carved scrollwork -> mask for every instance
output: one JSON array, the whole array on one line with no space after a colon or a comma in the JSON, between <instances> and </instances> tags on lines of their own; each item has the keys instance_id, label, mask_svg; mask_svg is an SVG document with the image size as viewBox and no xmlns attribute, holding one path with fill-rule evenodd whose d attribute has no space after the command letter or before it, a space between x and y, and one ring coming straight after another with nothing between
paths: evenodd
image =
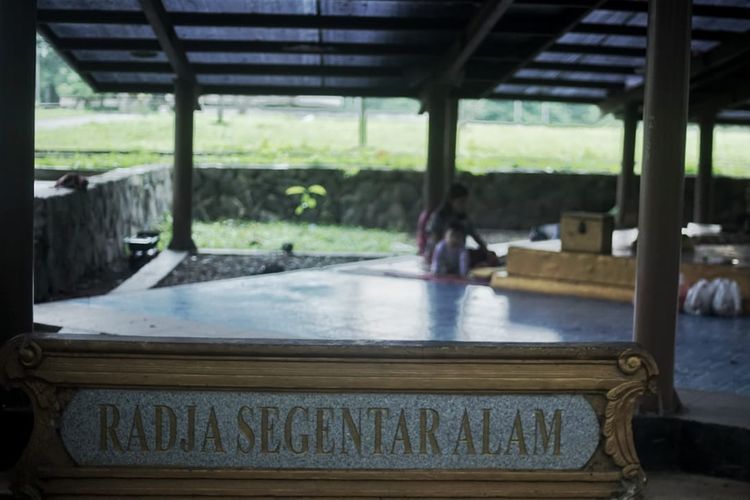
<instances>
[{"instance_id":1,"label":"carved scrollwork","mask_svg":"<svg viewBox=\"0 0 750 500\"><path fill-rule=\"evenodd\" d=\"M626 349L618 356L618 367L625 375L635 375L639 370L644 370L646 379L650 380L658 375L658 369L653 358L644 351L635 349Z\"/></svg>"},{"instance_id":2,"label":"carved scrollwork","mask_svg":"<svg viewBox=\"0 0 750 500\"><path fill-rule=\"evenodd\" d=\"M644 351L637 349L625 349L618 358L618 366L623 374L634 377L633 379L616 386L607 392L607 405L605 411L605 419L602 431L605 438L605 451L622 470L624 479L642 483L645 479L634 445L632 429L632 419L638 398L646 392L656 392L656 377L659 373L654 359Z\"/></svg>"},{"instance_id":3,"label":"carved scrollwork","mask_svg":"<svg viewBox=\"0 0 750 500\"><path fill-rule=\"evenodd\" d=\"M43 355L42 349L39 344L29 339L25 339L23 343L19 347L18 352L18 356L20 364L27 368L35 368L41 363Z\"/></svg>"},{"instance_id":4,"label":"carved scrollwork","mask_svg":"<svg viewBox=\"0 0 750 500\"><path fill-rule=\"evenodd\" d=\"M642 381L637 380L626 382L615 387L607 393L607 405L605 411L605 420L602 430L605 440L605 451L622 470L623 477L627 479L637 479L642 478L643 474L636 452L633 437L631 421L638 398L645 393L648 385Z\"/></svg>"}]
</instances>

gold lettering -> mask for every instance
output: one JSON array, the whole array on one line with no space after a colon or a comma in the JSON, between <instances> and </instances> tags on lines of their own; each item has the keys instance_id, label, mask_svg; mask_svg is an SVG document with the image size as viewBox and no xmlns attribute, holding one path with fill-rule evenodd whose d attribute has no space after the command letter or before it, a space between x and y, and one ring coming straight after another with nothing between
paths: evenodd
<instances>
[{"instance_id":1,"label":"gold lettering","mask_svg":"<svg viewBox=\"0 0 750 500\"><path fill-rule=\"evenodd\" d=\"M401 409L397 426L393 439L390 453L395 454L395 447L397 442L401 442L403 446L403 455L412 455L412 450L405 414L405 410Z\"/></svg>"},{"instance_id":2,"label":"gold lettering","mask_svg":"<svg viewBox=\"0 0 750 500\"><path fill-rule=\"evenodd\" d=\"M328 450L324 445L329 441L330 421L329 419L333 417L333 408L316 408L316 454L330 454L334 452L334 447L333 443ZM329 418L325 418L327 412L329 414Z\"/></svg>"},{"instance_id":3,"label":"gold lettering","mask_svg":"<svg viewBox=\"0 0 750 500\"><path fill-rule=\"evenodd\" d=\"M368 408L367 411L368 415L372 414L374 417L374 447L373 454L382 454L382 425L384 416L387 418L389 414L389 408Z\"/></svg>"},{"instance_id":4,"label":"gold lettering","mask_svg":"<svg viewBox=\"0 0 750 500\"><path fill-rule=\"evenodd\" d=\"M510 448L513 443L518 443L519 455L527 455L527 453L522 425L522 419L521 421L520 411L517 410L516 416L514 422L512 431L508 440L506 449L505 454L510 454Z\"/></svg>"},{"instance_id":5,"label":"gold lettering","mask_svg":"<svg viewBox=\"0 0 750 500\"><path fill-rule=\"evenodd\" d=\"M482 423L483 428L482 435L482 455L486 455L499 454L501 451L502 443L499 443L496 452L490 452L491 420L490 421L491 413L491 409L482 409L483 414Z\"/></svg>"},{"instance_id":6,"label":"gold lettering","mask_svg":"<svg viewBox=\"0 0 750 500\"><path fill-rule=\"evenodd\" d=\"M349 408L342 408L342 454L348 454L346 446L346 437L347 433L350 435L358 454L362 455L361 426L362 410L357 408L357 413L358 417L356 426L350 412Z\"/></svg>"},{"instance_id":7,"label":"gold lettering","mask_svg":"<svg viewBox=\"0 0 750 500\"><path fill-rule=\"evenodd\" d=\"M537 444L539 440L539 434L541 433L542 454L547 453L549 442L550 434L547 428L543 410L535 409L536 425L534 441L534 454L538 454ZM560 455L561 427L562 412L558 409L554 413L551 426L554 437L554 442L553 455Z\"/></svg>"},{"instance_id":8,"label":"gold lettering","mask_svg":"<svg viewBox=\"0 0 750 500\"><path fill-rule=\"evenodd\" d=\"M420 411L420 454L427 454L427 439L429 439L431 450L431 454L441 455L441 451L436 438L435 433L439 427L440 419L439 413L435 410L431 408L422 408ZM431 416L431 424L429 428L427 426L427 419L428 411Z\"/></svg>"},{"instance_id":9,"label":"gold lettering","mask_svg":"<svg viewBox=\"0 0 750 500\"><path fill-rule=\"evenodd\" d=\"M297 450L294 446L293 433L293 420L294 416L298 411L302 412L307 422L308 419L308 412L307 408L295 407L289 411L285 423L284 437L287 448L296 454L303 454L308 452L309 445L308 440L308 434L300 434L301 447Z\"/></svg>"},{"instance_id":10,"label":"gold lettering","mask_svg":"<svg viewBox=\"0 0 750 500\"><path fill-rule=\"evenodd\" d=\"M111 441L113 449L121 453L124 451L117 435L116 428L118 427L120 419L120 414L118 409L115 405L109 404L99 405L100 415L100 430L99 451L107 451L108 441ZM107 416L109 408L110 410L111 408L112 420L110 423Z\"/></svg>"},{"instance_id":11,"label":"gold lettering","mask_svg":"<svg viewBox=\"0 0 750 500\"><path fill-rule=\"evenodd\" d=\"M139 445L140 451L149 451L148 445L146 439L140 407L136 405L134 413L133 420L129 435L128 441L126 447L127 451L131 451L131 446L134 440L137 440Z\"/></svg>"},{"instance_id":12,"label":"gold lettering","mask_svg":"<svg viewBox=\"0 0 750 500\"><path fill-rule=\"evenodd\" d=\"M467 410L465 408L464 411L458 436L454 449L453 454L459 454L458 449L462 441L466 446L466 455L475 455L476 453L473 441L473 437L470 425L470 421Z\"/></svg>"},{"instance_id":13,"label":"gold lettering","mask_svg":"<svg viewBox=\"0 0 750 500\"><path fill-rule=\"evenodd\" d=\"M161 452L169 450L175 445L176 439L176 413L171 407L163 405L155 405L155 451ZM167 443L165 446L163 437L164 415L166 413L168 421L168 434Z\"/></svg>"},{"instance_id":14,"label":"gold lettering","mask_svg":"<svg viewBox=\"0 0 750 500\"><path fill-rule=\"evenodd\" d=\"M237 422L239 430L241 434L237 436L237 451L247 454L254 448L255 442L255 435L253 430L242 413L246 411L250 413L250 418L254 418L253 409L247 406L242 406L239 410L237 416ZM241 437L244 436L247 444L243 444Z\"/></svg>"},{"instance_id":15,"label":"gold lettering","mask_svg":"<svg viewBox=\"0 0 750 500\"><path fill-rule=\"evenodd\" d=\"M207 445L209 440L213 442L214 452L225 453L224 447L223 447L221 435L217 419L214 407L211 406L205 430L203 443L200 451L207 452Z\"/></svg>"},{"instance_id":16,"label":"gold lettering","mask_svg":"<svg viewBox=\"0 0 750 500\"><path fill-rule=\"evenodd\" d=\"M275 421L272 419L278 419L279 413L279 407L261 407L261 453L278 453L280 446L279 442L276 443L275 447L271 448L275 426Z\"/></svg>"},{"instance_id":17,"label":"gold lettering","mask_svg":"<svg viewBox=\"0 0 750 500\"><path fill-rule=\"evenodd\" d=\"M187 437L181 439L180 445L181 449L185 452L190 452L194 449L195 443L195 428L196 406L192 405L187 407L188 411Z\"/></svg>"}]
</instances>

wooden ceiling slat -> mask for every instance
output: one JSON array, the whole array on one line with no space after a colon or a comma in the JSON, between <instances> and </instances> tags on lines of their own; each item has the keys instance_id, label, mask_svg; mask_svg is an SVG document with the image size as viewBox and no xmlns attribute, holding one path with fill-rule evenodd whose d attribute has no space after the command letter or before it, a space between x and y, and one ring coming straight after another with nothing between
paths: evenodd
<instances>
[{"instance_id":1,"label":"wooden ceiling slat","mask_svg":"<svg viewBox=\"0 0 750 500\"><path fill-rule=\"evenodd\" d=\"M538 78L512 77L507 83L533 86L556 87L611 90L623 88L623 84L618 82L594 80L578 80L562 78L548 78L550 79Z\"/></svg>"},{"instance_id":2,"label":"wooden ceiling slat","mask_svg":"<svg viewBox=\"0 0 750 500\"><path fill-rule=\"evenodd\" d=\"M164 8L160 0L140 0L140 4L146 17L155 33L162 51L166 54L169 62L175 73L178 77L187 81L195 83L195 77L188 61L186 53L178 36L177 36Z\"/></svg>"}]
</instances>

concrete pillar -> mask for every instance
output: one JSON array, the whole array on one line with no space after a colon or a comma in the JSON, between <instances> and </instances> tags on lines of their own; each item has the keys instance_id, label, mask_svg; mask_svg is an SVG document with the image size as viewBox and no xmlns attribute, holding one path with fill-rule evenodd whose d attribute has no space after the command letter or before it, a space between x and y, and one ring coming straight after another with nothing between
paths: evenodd
<instances>
[{"instance_id":1,"label":"concrete pillar","mask_svg":"<svg viewBox=\"0 0 750 500\"><path fill-rule=\"evenodd\" d=\"M2 221L3 241L0 247L0 344L15 335L33 331L33 264L34 160L34 116L36 49L36 0L1 0L0 5L0 172L3 178L0 184L0 221Z\"/></svg>"},{"instance_id":2,"label":"concrete pillar","mask_svg":"<svg viewBox=\"0 0 750 500\"><path fill-rule=\"evenodd\" d=\"M174 250L195 251L196 247L192 239L192 188L193 166L193 115L195 104L195 85L188 80L179 79L175 80L175 135L174 158L173 199L172 215L173 219L173 235L169 248Z\"/></svg>"},{"instance_id":3,"label":"concrete pillar","mask_svg":"<svg viewBox=\"0 0 750 500\"><path fill-rule=\"evenodd\" d=\"M628 216L634 212L635 199L634 192L635 177L634 172L636 135L638 120L638 110L637 105L633 103L628 103L625 108L623 120L624 133L623 138L623 147L621 169L618 179L616 198L617 215L616 220L616 226L621 228L626 226L627 222L632 218Z\"/></svg>"},{"instance_id":4,"label":"concrete pillar","mask_svg":"<svg viewBox=\"0 0 750 500\"><path fill-rule=\"evenodd\" d=\"M680 258L684 172L685 141L688 101L691 22L691 2L684 0L660 0L649 3L647 60L645 82L643 171L641 176L634 329L634 338L654 356L660 371L658 382L658 397L645 399L641 409L666 413L677 411L679 403L674 390L674 358Z\"/></svg>"},{"instance_id":5,"label":"concrete pillar","mask_svg":"<svg viewBox=\"0 0 750 500\"><path fill-rule=\"evenodd\" d=\"M429 114L427 163L425 175L424 190L424 196L425 210L430 212L436 209L442 201L447 190L445 158L445 135L447 119L447 108L446 103L448 96L448 91L446 87L439 86L433 88L428 95L427 109Z\"/></svg>"},{"instance_id":6,"label":"concrete pillar","mask_svg":"<svg viewBox=\"0 0 750 500\"><path fill-rule=\"evenodd\" d=\"M700 129L699 161L697 174L695 180L693 221L701 223L710 223L712 219L712 166L713 142L715 118L711 115L702 118L699 123Z\"/></svg>"}]
</instances>

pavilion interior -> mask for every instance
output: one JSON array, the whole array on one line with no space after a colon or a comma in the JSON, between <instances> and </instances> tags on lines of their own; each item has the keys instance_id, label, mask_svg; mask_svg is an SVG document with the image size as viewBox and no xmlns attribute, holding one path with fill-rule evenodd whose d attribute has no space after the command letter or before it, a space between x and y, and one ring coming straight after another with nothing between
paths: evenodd
<instances>
[{"instance_id":1,"label":"pavilion interior","mask_svg":"<svg viewBox=\"0 0 750 500\"><path fill-rule=\"evenodd\" d=\"M637 0L402 0L375 1L319 0L269 2L258 0L36 0L36 29L96 92L176 93L175 190L183 190L175 202L175 250L191 250L189 189L192 164L192 112L198 95L211 94L409 97L419 99L430 118L430 143L425 179L426 209L433 209L442 198L455 164L444 144L455 144L456 100L484 98L594 104L633 125L646 113L644 98L648 84L647 38L649 1ZM195 336L372 340L415 340L503 342L616 341L633 337L633 306L598 301L494 291L479 285L431 281L405 275L399 260L372 264L243 279L40 305L34 309L34 322L63 327L65 332L150 336ZM683 117L711 130L715 124L750 125L750 2L746 0L693 0L688 74L683 84L689 96ZM678 386L750 395L750 345L746 340L750 319L681 317L678 323L675 379ZM623 159L623 179L633 177L632 143L630 161ZM624 189L619 208L637 196ZM682 172L663 180L682 186ZM707 190L710 183L710 162L704 164Z\"/></svg>"}]
</instances>

